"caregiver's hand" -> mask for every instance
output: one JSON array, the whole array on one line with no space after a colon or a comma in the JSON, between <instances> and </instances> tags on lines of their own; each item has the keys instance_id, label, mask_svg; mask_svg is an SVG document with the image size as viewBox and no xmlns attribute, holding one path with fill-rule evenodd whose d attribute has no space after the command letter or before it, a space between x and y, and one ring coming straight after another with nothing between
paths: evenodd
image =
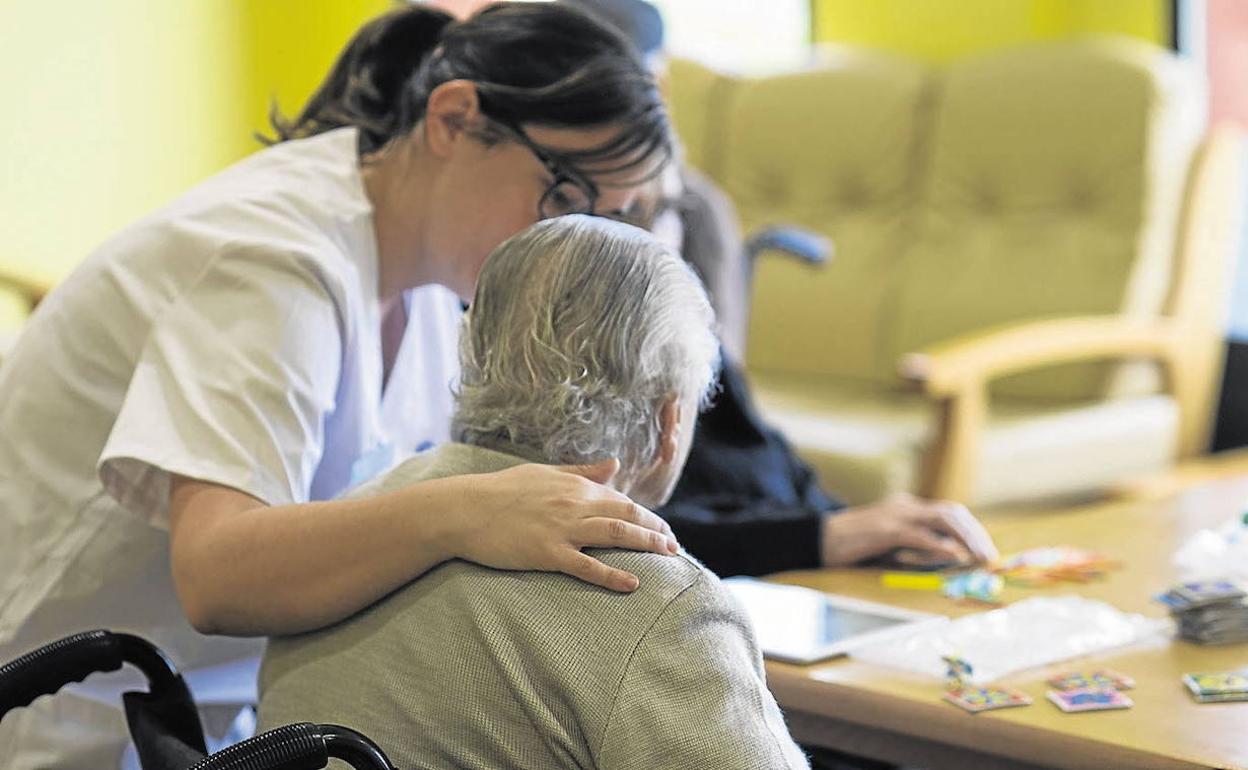
<instances>
[{"instance_id":1,"label":"caregiver's hand","mask_svg":"<svg viewBox=\"0 0 1248 770\"><path fill-rule=\"evenodd\" d=\"M463 526L448 534L450 551L459 557L499 569L525 569L561 572L609 589L626 592L638 588L637 576L611 567L581 551L587 547L619 547L673 555L679 548L665 520L606 485L618 470L617 460L584 466L521 465L501 472L459 477L465 493L454 518Z\"/></svg>"}]
</instances>

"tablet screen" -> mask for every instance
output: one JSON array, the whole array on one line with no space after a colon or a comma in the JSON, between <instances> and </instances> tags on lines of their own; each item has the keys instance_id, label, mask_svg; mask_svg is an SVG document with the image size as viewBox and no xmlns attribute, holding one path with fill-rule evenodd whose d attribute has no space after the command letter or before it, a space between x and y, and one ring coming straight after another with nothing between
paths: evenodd
<instances>
[{"instance_id":1,"label":"tablet screen","mask_svg":"<svg viewBox=\"0 0 1248 770\"><path fill-rule=\"evenodd\" d=\"M855 646L911 630L915 624L941 617L829 594L802 587L767 582L749 578L731 578L723 582L739 601L749 616L764 655L777 660L805 663L846 653Z\"/></svg>"}]
</instances>

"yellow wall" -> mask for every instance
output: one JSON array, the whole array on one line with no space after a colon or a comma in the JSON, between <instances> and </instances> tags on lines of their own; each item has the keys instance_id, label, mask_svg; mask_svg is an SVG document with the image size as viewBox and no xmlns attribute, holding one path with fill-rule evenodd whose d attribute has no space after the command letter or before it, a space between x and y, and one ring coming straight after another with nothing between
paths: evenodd
<instances>
[{"instance_id":1,"label":"yellow wall","mask_svg":"<svg viewBox=\"0 0 1248 770\"><path fill-rule=\"evenodd\" d=\"M268 134L269 105L275 99L285 116L295 115L329 69L353 32L365 21L392 7L394 3L387 0L233 0L241 8L242 28L240 37L241 53L248 78L241 93L245 95L248 127Z\"/></svg>"},{"instance_id":2,"label":"yellow wall","mask_svg":"<svg viewBox=\"0 0 1248 770\"><path fill-rule=\"evenodd\" d=\"M42 0L0 0L0 29L6 30L0 52L0 100L6 119L0 122L0 233L0 267L52 283L62 277L107 235L257 147L251 133L265 128L269 101L274 97L288 114L297 111L359 23L390 6L387 0L115 0L64 4ZM815 0L816 38L880 46L940 60L992 46L1086 32L1118 31L1164 42L1169 24L1162 0ZM0 301L0 328L12 323L12 312Z\"/></svg>"},{"instance_id":3,"label":"yellow wall","mask_svg":"<svg viewBox=\"0 0 1248 770\"><path fill-rule=\"evenodd\" d=\"M1013 44L1085 34L1123 33L1164 44L1170 39L1169 3L1164 0L814 0L814 34L816 41L849 43L883 48L941 62L969 53Z\"/></svg>"},{"instance_id":4,"label":"yellow wall","mask_svg":"<svg viewBox=\"0 0 1248 770\"><path fill-rule=\"evenodd\" d=\"M0 265L46 280L56 280L76 264L91 246L126 221L159 204L175 192L246 151L231 128L241 120L233 94L241 75L229 51L237 24L232 4L217 2L155 2L151 0L117 0L67 4L28 0L5 0L0 3L0 28L6 30L0 52L0 100L6 116L0 127L5 171L0 177L0 206L4 237L0 242Z\"/></svg>"},{"instance_id":5,"label":"yellow wall","mask_svg":"<svg viewBox=\"0 0 1248 770\"><path fill-rule=\"evenodd\" d=\"M5 120L0 121L0 267L50 283L60 279L109 234L258 147L251 133L263 127L270 97L276 96L287 111L296 112L359 23L387 7L385 0L119 0L61 3L38 0L0 0L0 25L5 45L0 46L0 99ZM0 296L0 329L13 325L15 313Z\"/></svg>"}]
</instances>

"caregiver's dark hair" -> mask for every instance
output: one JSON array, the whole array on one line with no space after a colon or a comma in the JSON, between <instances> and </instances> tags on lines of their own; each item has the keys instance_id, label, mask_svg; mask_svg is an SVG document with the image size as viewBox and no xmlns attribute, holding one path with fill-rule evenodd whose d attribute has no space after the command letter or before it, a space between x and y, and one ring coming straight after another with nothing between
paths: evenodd
<instances>
[{"instance_id":1,"label":"caregiver's dark hair","mask_svg":"<svg viewBox=\"0 0 1248 770\"><path fill-rule=\"evenodd\" d=\"M587 13L560 3L521 2L492 4L461 23L444 13L418 4L402 7L369 22L352 38L327 77L297 118L287 121L276 115L271 119L279 141L309 136L347 125L359 128L361 153L372 152L408 132L423 118L428 96L435 87L450 80L463 79L474 82L483 114L514 129L525 123L574 128L620 125L623 129L616 138L600 146L573 153L551 153L573 166L592 162L596 173L610 173L645 164L653 174L656 153L665 161L673 152L669 122L655 83L629 41Z\"/></svg>"}]
</instances>

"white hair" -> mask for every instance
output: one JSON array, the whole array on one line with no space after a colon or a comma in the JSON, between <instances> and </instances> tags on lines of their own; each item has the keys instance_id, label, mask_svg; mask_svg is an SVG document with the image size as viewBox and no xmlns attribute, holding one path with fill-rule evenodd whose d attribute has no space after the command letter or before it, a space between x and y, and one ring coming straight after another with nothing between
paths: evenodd
<instances>
[{"instance_id":1,"label":"white hair","mask_svg":"<svg viewBox=\"0 0 1248 770\"><path fill-rule=\"evenodd\" d=\"M580 464L618 457L625 479L655 456L660 438L659 408L671 396L705 407L720 363L712 309L700 281L683 261L640 228L597 217L572 215L542 221L501 244L485 262L472 304L465 317L460 349L462 374L452 432L458 440L553 463Z\"/></svg>"}]
</instances>

